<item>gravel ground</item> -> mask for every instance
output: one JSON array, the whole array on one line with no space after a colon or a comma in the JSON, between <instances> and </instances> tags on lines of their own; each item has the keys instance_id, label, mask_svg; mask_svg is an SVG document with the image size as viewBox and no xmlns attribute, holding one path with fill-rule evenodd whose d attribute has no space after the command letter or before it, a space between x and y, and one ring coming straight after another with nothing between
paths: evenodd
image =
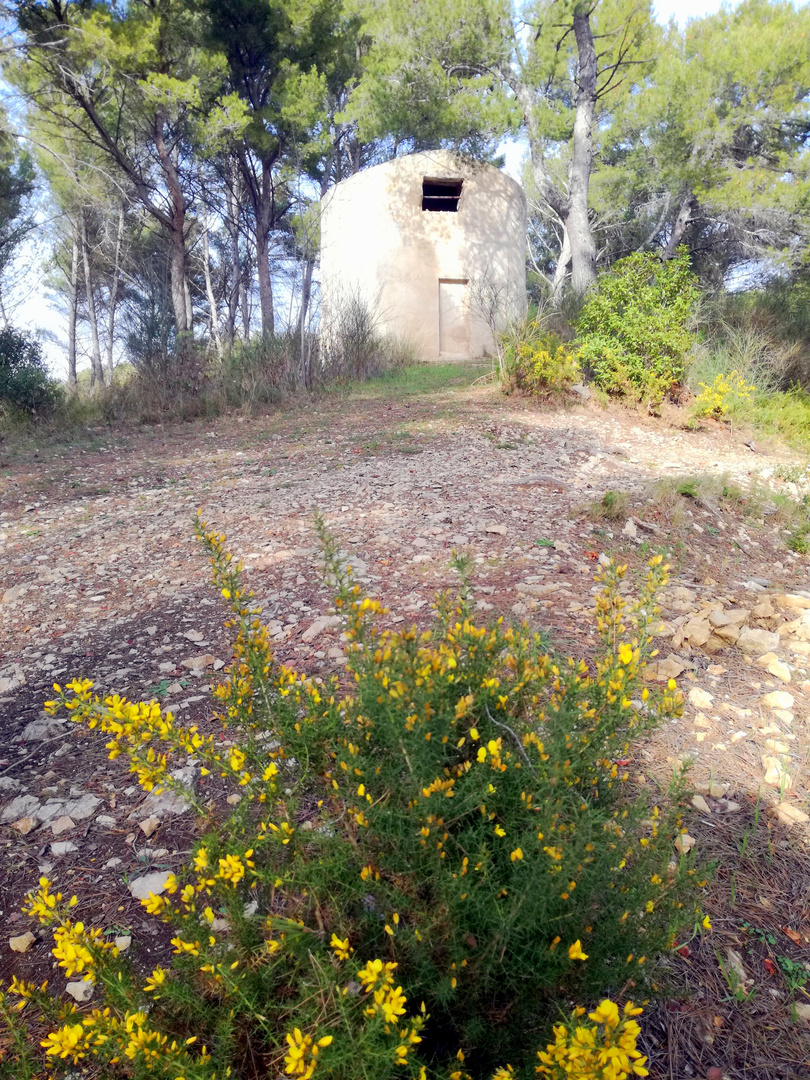
<instances>
[{"instance_id":1,"label":"gravel ground","mask_svg":"<svg viewBox=\"0 0 810 1080\"><path fill-rule=\"evenodd\" d=\"M0 842L6 851L0 870L0 978L53 971L46 940L37 940L24 955L10 951L7 940L33 928L19 910L23 895L43 870L82 900L85 919L129 935L146 965L167 947L131 892L135 878L178 866L197 828L191 815L148 805L119 761L108 762L101 737L44 717L42 706L53 682L81 676L132 698L158 697L183 719L208 724L211 685L231 655L221 602L207 584L208 568L191 532L198 507L241 559L281 660L322 675L345 663L339 626L328 626L329 593L322 583L312 517L319 511L345 551L362 586L390 606L390 621L430 623L432 596L457 581L448 561L453 548L470 553L475 571L473 594L482 621L500 614L550 632L553 647L589 656L595 640L585 614L593 601L595 565L601 554L627 561L630 582L655 550L666 550L674 575L664 599L660 654L649 678L676 676L688 700L683 718L655 735L636 763L638 782L661 782L678 759L691 758L705 824L758 796L775 805L783 794L782 824L806 828L810 613L808 561L787 550L776 515L760 517L685 498L675 511L649 494L654 480L687 474L724 473L745 489L754 484L796 495L797 487L775 478L796 457L778 450L753 450L719 426L687 433L680 409L656 419L588 403L550 410L503 396L462 369L446 386L426 394L399 381L249 419L240 417L142 430L97 430L74 442L0 451ZM593 521L587 509L608 490L628 492L626 519ZM148 838L138 824L152 815L160 825Z\"/></svg>"}]
</instances>

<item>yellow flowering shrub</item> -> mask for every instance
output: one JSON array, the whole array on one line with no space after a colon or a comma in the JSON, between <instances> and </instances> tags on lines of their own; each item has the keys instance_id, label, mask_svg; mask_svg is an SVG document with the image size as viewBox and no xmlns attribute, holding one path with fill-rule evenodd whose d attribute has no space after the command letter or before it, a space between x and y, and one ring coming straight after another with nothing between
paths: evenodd
<instances>
[{"instance_id":1,"label":"yellow flowering shrub","mask_svg":"<svg viewBox=\"0 0 810 1080\"><path fill-rule=\"evenodd\" d=\"M735 369L727 375L719 373L712 384L700 383L701 392L694 401L693 411L696 416L708 416L723 418L739 405L751 402L755 386L747 384L741 374Z\"/></svg>"},{"instance_id":2,"label":"yellow flowering shrub","mask_svg":"<svg viewBox=\"0 0 810 1080\"><path fill-rule=\"evenodd\" d=\"M587 1011L582 1008L576 1009L569 1023L554 1025L554 1042L548 1044L545 1051L539 1051L537 1056L540 1062L535 1072L552 1080L630 1080L634 1077L647 1077L646 1059L636 1047L640 1028L634 1017L642 1014L642 1009L627 1001L622 1012L612 1000L606 998L587 1018L590 1024L581 1019Z\"/></svg>"},{"instance_id":3,"label":"yellow flowering shrub","mask_svg":"<svg viewBox=\"0 0 810 1080\"><path fill-rule=\"evenodd\" d=\"M530 323L528 335L505 342L502 381L504 392L509 393L519 391L543 397L562 392L577 382L581 377L579 365L574 355L554 334L540 331L536 325Z\"/></svg>"},{"instance_id":4,"label":"yellow flowering shrub","mask_svg":"<svg viewBox=\"0 0 810 1080\"><path fill-rule=\"evenodd\" d=\"M42 877L24 909L54 934L53 955L65 973L92 981L101 1003L85 1010L17 980L0 995L0 1011L10 1032L0 1077L39 1077L94 1061L102 1075L207 1080L241 1075L247 1045L260 1055L268 1075L349 1080L468 1080L475 1077L548 1075L613 1080L644 1074L631 1015L615 1025L607 998L586 1023L554 1028L555 1042L537 1056L564 999L595 1000L628 983L644 988L678 929L695 915L691 855L674 862L679 792L655 802L631 792L627 767L635 741L663 715L677 715L683 703L673 683L656 695L638 685L657 615L655 595L667 574L657 556L633 601L620 588L626 568L604 567L594 617L604 648L594 663L552 657L528 627L477 626L464 602L439 596L432 629L384 630L385 609L354 586L328 533L319 525L328 578L336 583L335 608L344 615L349 659L344 673L323 683L278 663L224 541L197 524L235 632L234 659L213 699L227 742L184 725L157 703L97 696L88 680L57 687L48 708L105 735L110 757L122 756L145 790L172 788L175 762L193 756L204 778L216 775L242 797L225 820L202 836L185 865L143 902L146 912L171 926L172 960L144 975L97 930L73 919L73 906ZM43 1037L26 1038L30 1020Z\"/></svg>"}]
</instances>

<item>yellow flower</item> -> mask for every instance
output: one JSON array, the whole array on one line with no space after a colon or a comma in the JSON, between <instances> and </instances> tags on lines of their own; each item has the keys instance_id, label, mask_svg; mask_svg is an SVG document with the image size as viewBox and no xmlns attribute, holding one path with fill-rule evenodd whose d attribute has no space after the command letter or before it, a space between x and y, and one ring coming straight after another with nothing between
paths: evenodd
<instances>
[{"instance_id":1,"label":"yellow flower","mask_svg":"<svg viewBox=\"0 0 810 1080\"><path fill-rule=\"evenodd\" d=\"M590 1019L609 1028L615 1028L619 1022L619 1011L617 1005L609 999L604 999L594 1012L588 1014Z\"/></svg>"},{"instance_id":2,"label":"yellow flower","mask_svg":"<svg viewBox=\"0 0 810 1080\"><path fill-rule=\"evenodd\" d=\"M149 896L141 902L144 907L149 914L158 914L168 905L165 899L150 892Z\"/></svg>"},{"instance_id":3,"label":"yellow flower","mask_svg":"<svg viewBox=\"0 0 810 1080\"><path fill-rule=\"evenodd\" d=\"M510 857L511 861L519 861L523 859L523 854L522 849L519 847L511 852Z\"/></svg>"},{"instance_id":4,"label":"yellow flower","mask_svg":"<svg viewBox=\"0 0 810 1080\"><path fill-rule=\"evenodd\" d=\"M234 886L245 876L245 867L239 857L229 854L219 860L219 868L216 876L223 880L230 881Z\"/></svg>"},{"instance_id":5,"label":"yellow flower","mask_svg":"<svg viewBox=\"0 0 810 1080\"><path fill-rule=\"evenodd\" d=\"M407 1000L402 991L401 987L394 988L386 987L376 992L374 996L376 1002L380 1007L386 1023L393 1024L398 1022L397 1018L405 1013L405 1005Z\"/></svg>"},{"instance_id":6,"label":"yellow flower","mask_svg":"<svg viewBox=\"0 0 810 1080\"><path fill-rule=\"evenodd\" d=\"M349 938L342 940L333 933L330 942L330 946L338 960L344 961L348 958L350 953L353 951L349 943Z\"/></svg>"},{"instance_id":7,"label":"yellow flower","mask_svg":"<svg viewBox=\"0 0 810 1080\"><path fill-rule=\"evenodd\" d=\"M620 646L618 654L620 662L625 666L629 665L633 658L633 649L629 644L625 643Z\"/></svg>"},{"instance_id":8,"label":"yellow flower","mask_svg":"<svg viewBox=\"0 0 810 1080\"><path fill-rule=\"evenodd\" d=\"M159 988L164 984L166 977L166 972L162 967L157 967L147 979L146 983L143 988L145 992L152 992Z\"/></svg>"},{"instance_id":9,"label":"yellow flower","mask_svg":"<svg viewBox=\"0 0 810 1080\"><path fill-rule=\"evenodd\" d=\"M291 1076L299 1076L304 1080L308 1080L313 1075L319 1050L330 1045L333 1040L333 1036L324 1036L314 1043L312 1035L304 1035L299 1028L295 1028L293 1032L286 1035L288 1047L285 1057L285 1072Z\"/></svg>"},{"instance_id":10,"label":"yellow flower","mask_svg":"<svg viewBox=\"0 0 810 1080\"><path fill-rule=\"evenodd\" d=\"M702 921L702 926L707 930L711 930L712 926L709 916L705 915Z\"/></svg>"},{"instance_id":11,"label":"yellow flower","mask_svg":"<svg viewBox=\"0 0 810 1080\"><path fill-rule=\"evenodd\" d=\"M358 977L365 988L366 993L372 992L379 981L384 984L393 984L393 971L398 967L396 963L385 963L379 959L375 959L368 962L358 973Z\"/></svg>"},{"instance_id":12,"label":"yellow flower","mask_svg":"<svg viewBox=\"0 0 810 1080\"><path fill-rule=\"evenodd\" d=\"M580 939L578 939L569 947L568 951L569 959L574 960L588 960L588 955L583 952Z\"/></svg>"},{"instance_id":13,"label":"yellow flower","mask_svg":"<svg viewBox=\"0 0 810 1080\"><path fill-rule=\"evenodd\" d=\"M81 1023L73 1025L66 1025L54 1032L48 1034L41 1044L45 1049L46 1055L57 1056L63 1059L71 1058L74 1064L84 1057L84 1051L87 1046L87 1035Z\"/></svg>"},{"instance_id":14,"label":"yellow flower","mask_svg":"<svg viewBox=\"0 0 810 1080\"><path fill-rule=\"evenodd\" d=\"M496 825L494 829L495 835L502 837L506 835L505 831L500 825Z\"/></svg>"}]
</instances>

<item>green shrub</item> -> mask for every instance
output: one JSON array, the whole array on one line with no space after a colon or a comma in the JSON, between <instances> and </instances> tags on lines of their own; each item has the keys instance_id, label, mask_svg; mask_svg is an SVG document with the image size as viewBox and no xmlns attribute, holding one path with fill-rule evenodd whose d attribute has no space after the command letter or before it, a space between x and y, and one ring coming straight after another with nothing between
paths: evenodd
<instances>
[{"instance_id":1,"label":"green shrub","mask_svg":"<svg viewBox=\"0 0 810 1080\"><path fill-rule=\"evenodd\" d=\"M543 330L535 323L528 323L518 331L504 338L502 342L503 359L502 368L502 383L505 394L516 390L539 396L547 396L564 391L580 379L580 370L576 360L569 350L553 333Z\"/></svg>"},{"instance_id":2,"label":"green shrub","mask_svg":"<svg viewBox=\"0 0 810 1080\"><path fill-rule=\"evenodd\" d=\"M48 374L43 357L40 343L29 335L7 326L0 329L0 408L10 409L32 415L42 415L51 412L60 399L60 387Z\"/></svg>"},{"instance_id":3,"label":"green shrub","mask_svg":"<svg viewBox=\"0 0 810 1080\"><path fill-rule=\"evenodd\" d=\"M735 368L728 375L718 374L712 384L700 383L701 391L694 403L693 409L694 415L722 418L734 410L750 404L757 388L752 384L748 384Z\"/></svg>"},{"instance_id":4,"label":"green shrub","mask_svg":"<svg viewBox=\"0 0 810 1080\"><path fill-rule=\"evenodd\" d=\"M594 290L588 297L577 322L580 343L577 358L581 365L591 371L598 386L610 393L657 403L684 377L687 354L694 340L687 324L697 300L696 278L689 268L687 250L681 247L673 258L664 263L653 253L636 253L618 262L600 278Z\"/></svg>"},{"instance_id":5,"label":"green shrub","mask_svg":"<svg viewBox=\"0 0 810 1080\"><path fill-rule=\"evenodd\" d=\"M186 866L144 907L172 926L175 959L146 978L96 930L74 921L70 907L41 879L25 910L54 929L56 960L69 975L93 979L104 995L102 1007L76 1013L29 984L13 984L0 1006L12 1030L3 1076L38 1076L36 1054L13 1007L18 997L42 1031L49 1064L63 1070L95 1056L102 1074L210 1080L250 1074L248 1061L262 1061L261 1075L371 1080L486 1077L534 1076L538 1049L568 1003L635 985L646 989L677 929L695 919L691 858L674 856L680 821L676 804L630 792L624 768L631 744L661 716L678 714L682 701L672 681L656 700L637 684L658 612L653 597L667 575L657 556L635 604L624 600L619 588L624 568L606 567L595 609L604 652L596 664L554 661L529 629L475 626L464 603L439 597L433 630L380 631L380 603L362 598L321 527L328 579L337 584L336 609L344 614L349 660L344 676L323 684L274 663L267 631L252 612L234 560L200 521L197 531L212 560L214 583L230 606L237 631L234 663L215 695L228 740L181 726L157 704L95 697L89 681L71 683L48 708L108 734L111 758L123 753L146 791L171 786L174 757L193 756L211 778L222 777L241 797L228 817L199 840ZM540 1061L554 1077L580 1052L576 1032L559 1035ZM605 1000L592 1018L605 1045L620 1037L615 1007ZM193 804L206 817L207 779ZM636 1050L632 1026L621 1035Z\"/></svg>"}]
</instances>

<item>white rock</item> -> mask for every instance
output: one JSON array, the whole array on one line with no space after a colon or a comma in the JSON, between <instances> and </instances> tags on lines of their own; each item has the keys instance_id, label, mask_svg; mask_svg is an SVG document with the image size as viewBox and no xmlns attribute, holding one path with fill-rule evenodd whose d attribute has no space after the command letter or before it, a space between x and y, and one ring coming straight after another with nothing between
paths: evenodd
<instances>
[{"instance_id":1,"label":"white rock","mask_svg":"<svg viewBox=\"0 0 810 1080\"><path fill-rule=\"evenodd\" d=\"M3 594L0 603L10 604L21 598L25 595L29 588L28 584L20 584L6 590Z\"/></svg>"},{"instance_id":2,"label":"white rock","mask_svg":"<svg viewBox=\"0 0 810 1080\"><path fill-rule=\"evenodd\" d=\"M40 801L35 796L29 795L19 795L6 805L0 815L0 822L5 823L9 823L23 817L35 817L40 805Z\"/></svg>"},{"instance_id":3,"label":"white rock","mask_svg":"<svg viewBox=\"0 0 810 1080\"><path fill-rule=\"evenodd\" d=\"M757 656L773 651L779 647L780 642L779 635L765 630L745 627L741 632L736 643L737 647L748 655Z\"/></svg>"},{"instance_id":4,"label":"white rock","mask_svg":"<svg viewBox=\"0 0 810 1080\"><path fill-rule=\"evenodd\" d=\"M551 582L546 584L528 583L519 583L515 586L516 592L520 595L525 595L542 598L558 591L563 585L557 582Z\"/></svg>"},{"instance_id":5,"label":"white rock","mask_svg":"<svg viewBox=\"0 0 810 1080\"><path fill-rule=\"evenodd\" d=\"M789 668L772 652L768 652L761 656L756 661L757 665L762 667L775 677L786 683L791 682L791 674Z\"/></svg>"},{"instance_id":6,"label":"white rock","mask_svg":"<svg viewBox=\"0 0 810 1080\"><path fill-rule=\"evenodd\" d=\"M790 826L807 824L810 820L810 815L794 805L787 803L782 803L776 806L777 817L781 823Z\"/></svg>"},{"instance_id":7,"label":"white rock","mask_svg":"<svg viewBox=\"0 0 810 1080\"><path fill-rule=\"evenodd\" d=\"M0 778L0 793L5 794L19 791L21 784L17 779L5 776Z\"/></svg>"},{"instance_id":8,"label":"white rock","mask_svg":"<svg viewBox=\"0 0 810 1080\"><path fill-rule=\"evenodd\" d=\"M37 820L42 823L46 823L55 818L62 815L64 808L64 803L60 800L49 800L40 807L36 814Z\"/></svg>"},{"instance_id":9,"label":"white rock","mask_svg":"<svg viewBox=\"0 0 810 1080\"><path fill-rule=\"evenodd\" d=\"M190 801L181 794L167 790L160 793L152 792L134 814L130 815L130 820L143 814L160 818L166 815L179 815L185 813L190 807ZM196 762L193 758L186 766L173 770L169 775L192 794L195 789L200 774Z\"/></svg>"},{"instance_id":10,"label":"white rock","mask_svg":"<svg viewBox=\"0 0 810 1080\"><path fill-rule=\"evenodd\" d=\"M761 700L764 705L769 708L774 709L788 710L792 709L795 700L792 694L786 691L773 691L762 696Z\"/></svg>"},{"instance_id":11,"label":"white rock","mask_svg":"<svg viewBox=\"0 0 810 1080\"><path fill-rule=\"evenodd\" d=\"M166 883L170 875L168 871L158 871L143 875L130 881L128 886L131 894L134 898L142 901L147 899L150 894L160 895L165 891Z\"/></svg>"},{"instance_id":12,"label":"white rock","mask_svg":"<svg viewBox=\"0 0 810 1080\"><path fill-rule=\"evenodd\" d=\"M633 518L628 518L622 530L623 535L634 540L637 538L637 527Z\"/></svg>"},{"instance_id":13,"label":"white rock","mask_svg":"<svg viewBox=\"0 0 810 1080\"><path fill-rule=\"evenodd\" d=\"M0 671L0 694L4 695L13 693L23 685L25 684L26 680L22 667L17 663L13 663L3 667Z\"/></svg>"},{"instance_id":14,"label":"white rock","mask_svg":"<svg viewBox=\"0 0 810 1080\"><path fill-rule=\"evenodd\" d=\"M311 642L327 629L342 625L342 619L336 615L325 615L317 617L310 626L302 633L301 638L303 642Z\"/></svg>"},{"instance_id":15,"label":"white rock","mask_svg":"<svg viewBox=\"0 0 810 1080\"><path fill-rule=\"evenodd\" d=\"M795 1012L796 1018L805 1023L810 1023L810 1004L805 1002L794 1002L792 1008Z\"/></svg>"},{"instance_id":16,"label":"white rock","mask_svg":"<svg viewBox=\"0 0 810 1080\"><path fill-rule=\"evenodd\" d=\"M62 856L79 850L78 845L71 841L59 841L51 843L50 847L51 853L55 856Z\"/></svg>"},{"instance_id":17,"label":"white rock","mask_svg":"<svg viewBox=\"0 0 810 1080\"><path fill-rule=\"evenodd\" d=\"M776 757L769 755L762 755L762 765L764 772L764 782L768 784L784 790L789 790L792 786L792 779L786 770L783 763Z\"/></svg>"},{"instance_id":18,"label":"white rock","mask_svg":"<svg viewBox=\"0 0 810 1080\"><path fill-rule=\"evenodd\" d=\"M99 815L96 819L96 824L108 828L113 828L117 823L115 818L109 815Z\"/></svg>"},{"instance_id":19,"label":"white rock","mask_svg":"<svg viewBox=\"0 0 810 1080\"><path fill-rule=\"evenodd\" d=\"M113 857L107 861L104 865L103 869L110 869L118 867L122 864L122 859L118 857Z\"/></svg>"},{"instance_id":20,"label":"white rock","mask_svg":"<svg viewBox=\"0 0 810 1080\"><path fill-rule=\"evenodd\" d=\"M676 840L675 845L676 849L682 854L688 853L696 844L696 840L687 833L681 833Z\"/></svg>"},{"instance_id":21,"label":"white rock","mask_svg":"<svg viewBox=\"0 0 810 1080\"><path fill-rule=\"evenodd\" d=\"M181 666L188 669L193 672L200 672L205 668L213 665L217 658L212 654L202 654L196 656L190 657L181 661Z\"/></svg>"},{"instance_id":22,"label":"white rock","mask_svg":"<svg viewBox=\"0 0 810 1080\"><path fill-rule=\"evenodd\" d=\"M21 737L24 741L36 742L50 739L67 732L65 721L52 717L46 717L29 722L23 730Z\"/></svg>"},{"instance_id":23,"label":"white rock","mask_svg":"<svg viewBox=\"0 0 810 1080\"><path fill-rule=\"evenodd\" d=\"M688 701L696 708L701 710L706 709L712 709L713 695L698 687L693 687L689 692L688 697Z\"/></svg>"},{"instance_id":24,"label":"white rock","mask_svg":"<svg viewBox=\"0 0 810 1080\"><path fill-rule=\"evenodd\" d=\"M130 935L119 935L114 938L114 943L120 953L126 952L130 947L132 939Z\"/></svg>"},{"instance_id":25,"label":"white rock","mask_svg":"<svg viewBox=\"0 0 810 1080\"><path fill-rule=\"evenodd\" d=\"M20 953L24 953L28 951L33 944L35 943L36 939L34 934L29 931L24 934L9 938L9 945L12 951Z\"/></svg>"},{"instance_id":26,"label":"white rock","mask_svg":"<svg viewBox=\"0 0 810 1080\"><path fill-rule=\"evenodd\" d=\"M76 981L67 983L65 990L67 994L73 998L76 1002L83 1003L88 1001L91 997L93 993L94 985L91 979L86 981Z\"/></svg>"},{"instance_id":27,"label":"white rock","mask_svg":"<svg viewBox=\"0 0 810 1080\"><path fill-rule=\"evenodd\" d=\"M711 810L708 804L703 796L698 794L698 795L693 796L691 801L694 808L703 813L710 814Z\"/></svg>"},{"instance_id":28,"label":"white rock","mask_svg":"<svg viewBox=\"0 0 810 1080\"><path fill-rule=\"evenodd\" d=\"M86 793L79 798L70 801L65 804L65 814L77 821L84 820L91 816L97 807L101 804L102 800L90 793Z\"/></svg>"}]
</instances>

